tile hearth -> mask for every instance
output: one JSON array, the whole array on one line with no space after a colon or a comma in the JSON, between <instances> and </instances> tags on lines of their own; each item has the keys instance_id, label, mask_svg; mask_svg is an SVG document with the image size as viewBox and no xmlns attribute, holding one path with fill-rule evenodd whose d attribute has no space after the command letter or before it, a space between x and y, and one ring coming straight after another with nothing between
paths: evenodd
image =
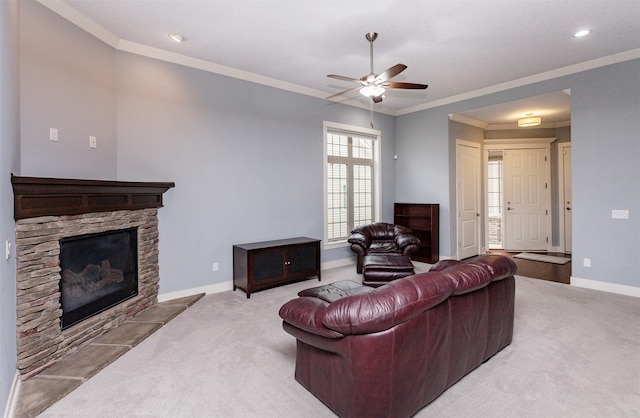
<instances>
[{"instance_id":1,"label":"tile hearth","mask_svg":"<svg viewBox=\"0 0 640 418\"><path fill-rule=\"evenodd\" d=\"M200 299L204 294L191 296L167 301L155 304L138 314L134 317L123 322L117 327L107 332L99 338L76 352L35 376L21 383L14 413L14 417L25 418L34 417L70 393L94 375L141 342Z\"/></svg>"}]
</instances>

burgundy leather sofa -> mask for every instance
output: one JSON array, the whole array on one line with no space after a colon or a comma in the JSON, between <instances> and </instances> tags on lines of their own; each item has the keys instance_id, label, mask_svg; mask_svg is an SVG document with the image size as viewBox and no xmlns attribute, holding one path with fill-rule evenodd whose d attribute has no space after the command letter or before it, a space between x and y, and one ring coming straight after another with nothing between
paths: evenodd
<instances>
[{"instance_id":1,"label":"burgundy leather sofa","mask_svg":"<svg viewBox=\"0 0 640 418\"><path fill-rule=\"evenodd\" d=\"M317 297L299 297L284 304L280 310L284 329L297 339L295 379L341 417L409 417L434 400L448 388L510 343L513 331L516 265L511 259L498 255L488 255L467 263L451 260L437 262L430 271L402 278L366 292L352 294L329 303Z\"/></svg>"},{"instance_id":2,"label":"burgundy leather sofa","mask_svg":"<svg viewBox=\"0 0 640 418\"><path fill-rule=\"evenodd\" d=\"M352 231L348 241L351 245L351 249L357 256L357 274L363 273L363 261L365 255L380 254L396 254L410 256L416 253L419 249L420 240L414 235L411 229L403 226L388 223L379 222L359 226Z\"/></svg>"}]
</instances>

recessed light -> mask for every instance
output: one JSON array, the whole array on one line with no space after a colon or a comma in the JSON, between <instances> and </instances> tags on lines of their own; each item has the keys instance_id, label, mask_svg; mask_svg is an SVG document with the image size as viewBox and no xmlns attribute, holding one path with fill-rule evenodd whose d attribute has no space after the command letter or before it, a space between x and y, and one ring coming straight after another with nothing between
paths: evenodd
<instances>
[{"instance_id":1,"label":"recessed light","mask_svg":"<svg viewBox=\"0 0 640 418\"><path fill-rule=\"evenodd\" d=\"M580 30L576 32L573 36L577 38L586 36L587 35L591 33L591 31L587 29L583 29L585 30Z\"/></svg>"},{"instance_id":2,"label":"recessed light","mask_svg":"<svg viewBox=\"0 0 640 418\"><path fill-rule=\"evenodd\" d=\"M179 34L173 34L173 33L168 35L169 38L178 43L182 43L186 41L187 39L187 38Z\"/></svg>"}]
</instances>

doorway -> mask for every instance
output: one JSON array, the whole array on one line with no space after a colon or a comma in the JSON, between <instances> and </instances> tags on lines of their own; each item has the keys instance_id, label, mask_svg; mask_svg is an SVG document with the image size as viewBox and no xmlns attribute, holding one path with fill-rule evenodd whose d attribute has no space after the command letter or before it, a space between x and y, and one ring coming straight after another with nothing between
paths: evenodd
<instances>
[{"instance_id":1,"label":"doorway","mask_svg":"<svg viewBox=\"0 0 640 418\"><path fill-rule=\"evenodd\" d=\"M485 140L486 193L485 240L489 249L502 249L508 251L549 251L551 247L551 194L550 145L556 138L544 138L493 140Z\"/></svg>"},{"instance_id":2,"label":"doorway","mask_svg":"<svg viewBox=\"0 0 640 418\"><path fill-rule=\"evenodd\" d=\"M450 114L450 135L457 140L461 138L481 144L481 215L479 220L481 253L485 251L505 250L507 229L507 207L503 204L511 200L505 198L505 173L503 152L508 144L515 144L520 149L529 148L528 144L533 144L533 148L548 148L549 152L545 155L548 173L544 181L546 205L542 226L547 228L544 232L536 235L544 235L544 247L538 251L559 252L569 251L571 242L570 206L565 204L572 201L561 194L563 171L559 166L562 162L556 149L546 137L557 137L558 150L563 142L571 142L571 97L570 90L563 90L463 111ZM542 126L528 128L518 128L516 120L527 112L533 112L542 118ZM456 216L455 245L459 255L462 227L460 220L461 208L457 207L452 216ZM452 163L458 164L457 155L452 152ZM570 195L570 179L566 176L567 191ZM456 183L455 202L460 203ZM492 153L490 158L487 150ZM568 213L569 217L561 216ZM455 173L459 173L457 166Z\"/></svg>"}]
</instances>

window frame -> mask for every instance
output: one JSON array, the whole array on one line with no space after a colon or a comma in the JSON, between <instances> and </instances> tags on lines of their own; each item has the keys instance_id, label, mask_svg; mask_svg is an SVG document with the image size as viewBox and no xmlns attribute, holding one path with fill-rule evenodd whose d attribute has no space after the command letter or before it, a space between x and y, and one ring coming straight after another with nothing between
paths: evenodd
<instances>
[{"instance_id":1,"label":"window frame","mask_svg":"<svg viewBox=\"0 0 640 418\"><path fill-rule=\"evenodd\" d=\"M346 239L345 240L329 242L328 233L328 168L329 158L327 149L328 147L328 134L336 132L354 136L367 137L373 139L373 173L372 180L373 184L372 197L372 217L373 222L379 222L382 204L381 199L381 171L380 167L381 153L381 131L373 129L338 123L323 120L323 202L324 222L323 226L324 232L324 238L323 243L325 249L344 247L349 245ZM353 196L351 191L349 207L350 212L352 210ZM352 219L351 215L348 219Z\"/></svg>"}]
</instances>

